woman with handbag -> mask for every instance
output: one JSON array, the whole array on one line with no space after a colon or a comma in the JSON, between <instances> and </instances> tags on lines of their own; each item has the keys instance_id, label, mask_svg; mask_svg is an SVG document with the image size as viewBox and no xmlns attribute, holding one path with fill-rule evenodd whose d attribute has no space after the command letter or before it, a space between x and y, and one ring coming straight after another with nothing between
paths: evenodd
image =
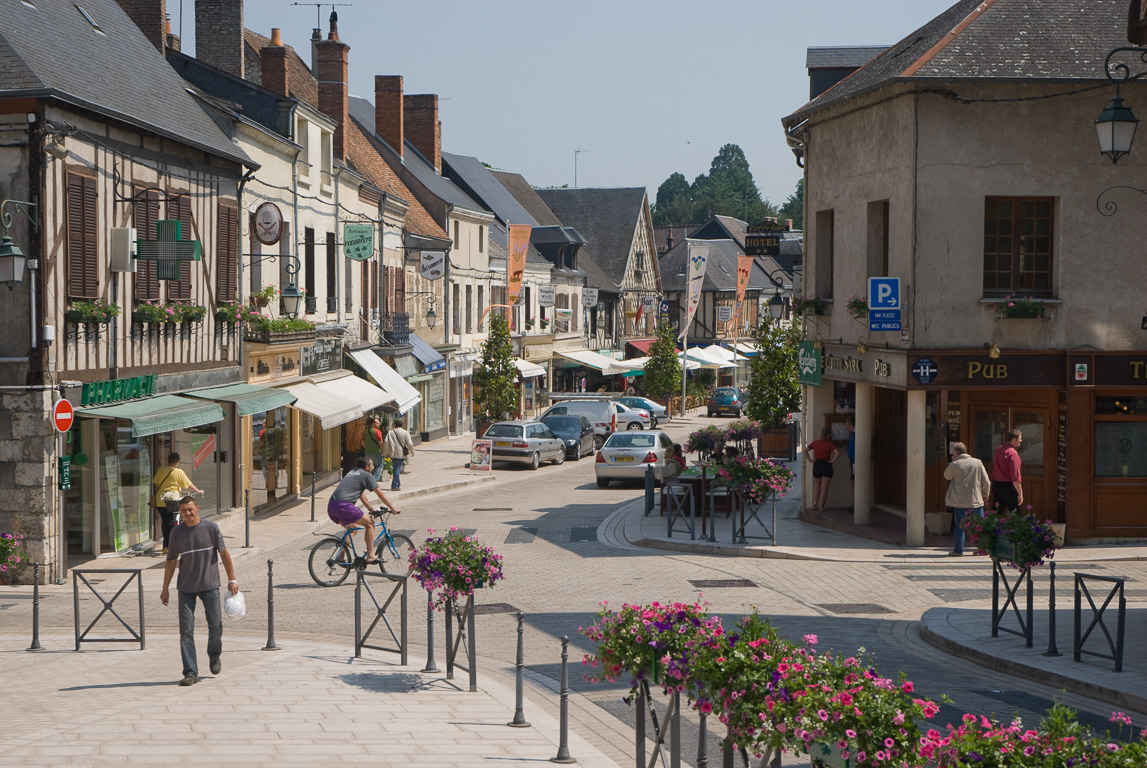
<instances>
[{"instance_id":1,"label":"woman with handbag","mask_svg":"<svg viewBox=\"0 0 1147 768\"><path fill-rule=\"evenodd\" d=\"M179 510L179 503L189 489L203 496L204 492L193 484L185 472L178 467L181 459L179 453L173 452L168 455L168 464L157 471L152 483L157 487L152 502L158 510L162 521L163 553L167 553L170 536Z\"/></svg>"},{"instance_id":2,"label":"woman with handbag","mask_svg":"<svg viewBox=\"0 0 1147 768\"><path fill-rule=\"evenodd\" d=\"M400 489L402 467L412 454L414 449L413 442L409 432L404 428L404 421L400 419L395 419L392 425L392 429L387 433L385 438L392 466L392 481L391 490L396 491Z\"/></svg>"},{"instance_id":3,"label":"woman with handbag","mask_svg":"<svg viewBox=\"0 0 1147 768\"><path fill-rule=\"evenodd\" d=\"M381 474L383 470L385 453L383 434L381 430L381 419L376 416L369 416L367 420L367 424L364 439L364 450L365 456L374 462L374 467L373 475L376 482L381 481Z\"/></svg>"}]
</instances>

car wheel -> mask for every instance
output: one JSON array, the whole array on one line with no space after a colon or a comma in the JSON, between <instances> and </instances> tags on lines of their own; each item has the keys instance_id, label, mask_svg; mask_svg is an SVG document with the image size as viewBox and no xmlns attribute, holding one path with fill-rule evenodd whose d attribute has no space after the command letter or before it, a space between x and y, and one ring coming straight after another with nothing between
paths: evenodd
<instances>
[{"instance_id":1,"label":"car wheel","mask_svg":"<svg viewBox=\"0 0 1147 768\"><path fill-rule=\"evenodd\" d=\"M554 466L559 466L563 464L566 458L566 452L564 446L559 448L553 461Z\"/></svg>"},{"instance_id":2,"label":"car wheel","mask_svg":"<svg viewBox=\"0 0 1147 768\"><path fill-rule=\"evenodd\" d=\"M593 448L595 452L601 450L601 449L606 439L603 436L595 434L594 437Z\"/></svg>"},{"instance_id":3,"label":"car wheel","mask_svg":"<svg viewBox=\"0 0 1147 768\"><path fill-rule=\"evenodd\" d=\"M629 431L638 430L642 428L641 424L637 422L630 422L626 428Z\"/></svg>"},{"instance_id":4,"label":"car wheel","mask_svg":"<svg viewBox=\"0 0 1147 768\"><path fill-rule=\"evenodd\" d=\"M707 417L712 418L714 415L712 411L707 411Z\"/></svg>"},{"instance_id":5,"label":"car wheel","mask_svg":"<svg viewBox=\"0 0 1147 768\"><path fill-rule=\"evenodd\" d=\"M598 477L596 480L597 486L600 488L604 488L608 487L610 481L605 478Z\"/></svg>"},{"instance_id":6,"label":"car wheel","mask_svg":"<svg viewBox=\"0 0 1147 768\"><path fill-rule=\"evenodd\" d=\"M572 455L570 458L573 460L578 461L582 458L582 454L580 445L576 446Z\"/></svg>"}]
</instances>

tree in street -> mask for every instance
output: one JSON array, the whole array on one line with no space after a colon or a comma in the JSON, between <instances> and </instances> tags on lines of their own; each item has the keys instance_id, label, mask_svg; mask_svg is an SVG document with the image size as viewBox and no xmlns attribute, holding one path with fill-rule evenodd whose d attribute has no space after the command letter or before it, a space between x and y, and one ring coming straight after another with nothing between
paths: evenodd
<instances>
[{"instance_id":1,"label":"tree in street","mask_svg":"<svg viewBox=\"0 0 1147 768\"><path fill-rule=\"evenodd\" d=\"M752 176L747 159L737 144L725 144L712 160L709 173L698 175L692 184L688 184L681 173L674 173L659 187L653 211L654 226L678 225L685 226L698 226L714 215L727 215L752 223L778 215L778 209L767 200L763 200Z\"/></svg>"},{"instance_id":2,"label":"tree in street","mask_svg":"<svg viewBox=\"0 0 1147 768\"><path fill-rule=\"evenodd\" d=\"M677 356L674 328L665 320L661 318L656 327L656 340L649 346L649 358L645 367L644 386L646 394L652 397L665 398L667 410L671 412L669 398L681 389L681 364Z\"/></svg>"},{"instance_id":3,"label":"tree in street","mask_svg":"<svg viewBox=\"0 0 1147 768\"><path fill-rule=\"evenodd\" d=\"M784 425L789 414L800 408L800 386L798 376L798 357L799 337L792 326L773 319L766 314L762 319L758 329L757 345L760 352L751 361L752 376L748 389L747 411L750 417L761 423L762 429L774 429Z\"/></svg>"},{"instance_id":4,"label":"tree in street","mask_svg":"<svg viewBox=\"0 0 1147 768\"><path fill-rule=\"evenodd\" d=\"M804 178L798 180L796 188L794 192L788 199L780 211L778 218L783 219L791 219L794 223L794 227L798 229L804 229L803 221L804 215Z\"/></svg>"},{"instance_id":5,"label":"tree in street","mask_svg":"<svg viewBox=\"0 0 1147 768\"><path fill-rule=\"evenodd\" d=\"M498 421L516 414L518 409L518 396L515 384L517 369L513 361L508 321L499 314L491 313L488 337L482 345L482 364L474 370L473 376L480 419L491 421Z\"/></svg>"}]
</instances>

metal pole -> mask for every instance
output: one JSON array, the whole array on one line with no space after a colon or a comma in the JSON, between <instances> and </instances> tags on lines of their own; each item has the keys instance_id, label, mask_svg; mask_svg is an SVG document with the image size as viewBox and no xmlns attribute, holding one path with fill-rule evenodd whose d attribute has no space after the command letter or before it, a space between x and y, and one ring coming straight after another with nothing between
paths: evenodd
<instances>
[{"instance_id":1,"label":"metal pole","mask_svg":"<svg viewBox=\"0 0 1147 768\"><path fill-rule=\"evenodd\" d=\"M1056 639L1056 614L1055 591L1055 571L1056 563L1053 561L1049 563L1050 567L1049 617L1049 641L1047 649L1043 655L1046 656L1060 656L1057 646Z\"/></svg>"},{"instance_id":2,"label":"metal pole","mask_svg":"<svg viewBox=\"0 0 1147 768\"><path fill-rule=\"evenodd\" d=\"M469 681L469 688L470 692L477 692L476 648L475 613L475 599L473 593L469 597L467 605L467 629L469 637L467 639L468 651Z\"/></svg>"},{"instance_id":3,"label":"metal pole","mask_svg":"<svg viewBox=\"0 0 1147 768\"><path fill-rule=\"evenodd\" d=\"M568 636L561 636L562 645L561 660L560 689L560 733L558 753L551 761L557 763L576 763L576 759L571 757L568 748L568 646L569 640Z\"/></svg>"},{"instance_id":4,"label":"metal pole","mask_svg":"<svg viewBox=\"0 0 1147 768\"><path fill-rule=\"evenodd\" d=\"M687 386L687 374L688 366L687 367L688 358L687 354L688 330L687 325L683 330L682 375L682 388L681 415L683 419L686 414L685 406Z\"/></svg>"},{"instance_id":5,"label":"metal pole","mask_svg":"<svg viewBox=\"0 0 1147 768\"><path fill-rule=\"evenodd\" d=\"M363 578L361 572L356 572L355 601L355 658L361 658L362 627L361 620L361 598Z\"/></svg>"},{"instance_id":6,"label":"metal pole","mask_svg":"<svg viewBox=\"0 0 1147 768\"><path fill-rule=\"evenodd\" d=\"M310 522L315 522L315 503L316 481L318 466L318 448L317 444L319 427L315 418L311 417L312 460L312 477L310 507Z\"/></svg>"},{"instance_id":7,"label":"metal pole","mask_svg":"<svg viewBox=\"0 0 1147 768\"><path fill-rule=\"evenodd\" d=\"M454 678L453 672L455 647L454 645L455 641L453 631L453 624L454 604L453 600L449 599L446 601L445 622L445 626L447 642L446 649L446 679L451 680Z\"/></svg>"},{"instance_id":8,"label":"metal pole","mask_svg":"<svg viewBox=\"0 0 1147 768\"><path fill-rule=\"evenodd\" d=\"M426 666L420 671L424 673L436 673L440 671L435 662L434 635L434 623L433 596L428 590L427 595L427 659Z\"/></svg>"},{"instance_id":9,"label":"metal pole","mask_svg":"<svg viewBox=\"0 0 1147 768\"><path fill-rule=\"evenodd\" d=\"M262 650L267 651L281 649L275 644L274 633L274 622L273 569L273 560L267 559L268 573L268 588L267 593L268 615L268 635L267 644Z\"/></svg>"},{"instance_id":10,"label":"metal pole","mask_svg":"<svg viewBox=\"0 0 1147 768\"><path fill-rule=\"evenodd\" d=\"M524 697L523 686L524 654L524 614L520 609L517 613L517 650L515 666L516 671L515 694L515 712L512 720L508 725L512 727L527 727L531 725L524 719L523 702Z\"/></svg>"},{"instance_id":11,"label":"metal pole","mask_svg":"<svg viewBox=\"0 0 1147 768\"><path fill-rule=\"evenodd\" d=\"M671 721L669 725L671 729L670 742L670 768L681 768L681 743L680 692L674 689L671 699L671 703L673 710Z\"/></svg>"},{"instance_id":12,"label":"metal pole","mask_svg":"<svg viewBox=\"0 0 1147 768\"><path fill-rule=\"evenodd\" d=\"M44 650L39 641L39 625L40 609L39 605L40 601L39 594L39 570L42 564L38 562L33 562L34 574L33 609L33 626L32 645L26 650L35 651Z\"/></svg>"},{"instance_id":13,"label":"metal pole","mask_svg":"<svg viewBox=\"0 0 1147 768\"><path fill-rule=\"evenodd\" d=\"M1029 567L1025 573L1027 585L1026 606L1026 624L1025 645L1028 649L1033 647L1034 625L1033 619L1034 615L1033 597L1031 579L1031 568Z\"/></svg>"},{"instance_id":14,"label":"metal pole","mask_svg":"<svg viewBox=\"0 0 1147 768\"><path fill-rule=\"evenodd\" d=\"M245 509L245 541L244 548L250 548L250 513L249 498L250 488L244 489Z\"/></svg>"},{"instance_id":15,"label":"metal pole","mask_svg":"<svg viewBox=\"0 0 1147 768\"><path fill-rule=\"evenodd\" d=\"M646 703L644 691L644 685L638 689L635 699L636 714L636 723L635 734L636 738L635 751L635 768L646 768L645 758L646 724Z\"/></svg>"},{"instance_id":16,"label":"metal pole","mask_svg":"<svg viewBox=\"0 0 1147 768\"><path fill-rule=\"evenodd\" d=\"M699 721L699 740L698 745L697 768L708 768L707 745L707 715L701 713Z\"/></svg>"},{"instance_id":17,"label":"metal pole","mask_svg":"<svg viewBox=\"0 0 1147 768\"><path fill-rule=\"evenodd\" d=\"M400 603L401 609L401 628L400 632L401 640L401 645L400 662L405 667L408 663L409 648L408 637L408 592L409 578L403 578L402 582Z\"/></svg>"}]
</instances>

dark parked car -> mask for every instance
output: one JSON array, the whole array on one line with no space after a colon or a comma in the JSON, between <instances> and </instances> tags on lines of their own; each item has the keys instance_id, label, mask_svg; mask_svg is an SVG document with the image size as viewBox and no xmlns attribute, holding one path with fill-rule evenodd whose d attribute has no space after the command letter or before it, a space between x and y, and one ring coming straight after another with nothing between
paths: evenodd
<instances>
[{"instance_id":1,"label":"dark parked car","mask_svg":"<svg viewBox=\"0 0 1147 768\"><path fill-rule=\"evenodd\" d=\"M552 432L564 442L567 458L578 460L583 456L594 454L594 428L586 417L574 415L556 415L541 418L541 422L550 428Z\"/></svg>"},{"instance_id":2,"label":"dark parked car","mask_svg":"<svg viewBox=\"0 0 1147 768\"><path fill-rule=\"evenodd\" d=\"M741 391L734 387L720 387L715 390L706 402L707 414L710 418L716 415L731 415L738 419L742 415L746 402L745 397Z\"/></svg>"}]
</instances>

